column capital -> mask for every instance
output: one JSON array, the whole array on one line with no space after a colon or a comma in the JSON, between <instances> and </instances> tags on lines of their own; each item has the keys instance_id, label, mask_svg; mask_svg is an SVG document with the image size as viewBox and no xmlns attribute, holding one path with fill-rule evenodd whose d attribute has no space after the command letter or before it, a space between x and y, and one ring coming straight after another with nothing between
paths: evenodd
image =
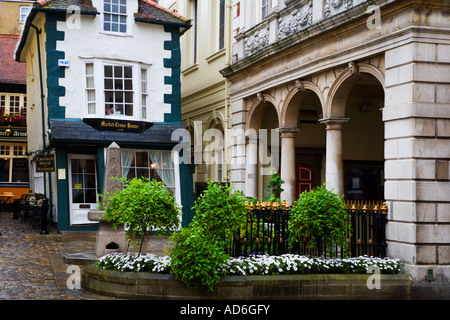
<instances>
[{"instance_id":1,"label":"column capital","mask_svg":"<svg viewBox=\"0 0 450 320\"><path fill-rule=\"evenodd\" d=\"M327 118L319 119L319 122L323 124L326 124L326 129L329 130L329 129L333 130L338 130L342 129L342 124L346 123L351 119L349 118L337 118L329 117L331 118Z\"/></svg>"},{"instance_id":2,"label":"column capital","mask_svg":"<svg viewBox=\"0 0 450 320\"><path fill-rule=\"evenodd\" d=\"M328 117L330 118L325 118L317 120L321 123L327 124L330 123L345 123L349 121L351 119L349 118L340 118Z\"/></svg>"},{"instance_id":3,"label":"column capital","mask_svg":"<svg viewBox=\"0 0 450 320\"><path fill-rule=\"evenodd\" d=\"M257 143L259 136L259 134L251 133L245 133L245 139L246 143L249 143L254 142L252 143Z\"/></svg>"},{"instance_id":4,"label":"column capital","mask_svg":"<svg viewBox=\"0 0 450 320\"><path fill-rule=\"evenodd\" d=\"M296 127L284 127L280 128L275 129L280 133L282 138L285 137L295 137L295 135L299 130L300 132L300 128Z\"/></svg>"}]
</instances>

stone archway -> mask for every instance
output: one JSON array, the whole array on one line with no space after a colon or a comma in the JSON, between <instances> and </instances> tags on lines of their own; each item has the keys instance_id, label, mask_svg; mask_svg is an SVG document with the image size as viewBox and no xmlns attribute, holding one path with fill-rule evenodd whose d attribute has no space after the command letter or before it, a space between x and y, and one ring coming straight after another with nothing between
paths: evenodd
<instances>
[{"instance_id":1,"label":"stone archway","mask_svg":"<svg viewBox=\"0 0 450 320\"><path fill-rule=\"evenodd\" d=\"M325 98L322 93L322 92L318 86L311 82L307 81L296 80L294 82L294 86L288 93L285 98L284 103L281 110L280 123L280 127L296 127L300 109L302 102L307 96L310 92L314 92L317 96L320 102L321 108L323 110L325 103ZM296 101L294 102L294 98Z\"/></svg>"},{"instance_id":2,"label":"stone archway","mask_svg":"<svg viewBox=\"0 0 450 320\"><path fill-rule=\"evenodd\" d=\"M246 143L246 162L245 185L245 195L251 197L262 199L263 193L263 186L265 181L264 177L270 172L272 164L272 156L277 156L270 151L278 152L277 147L280 141L272 141L271 134L274 129L278 128L279 122L279 115L277 103L271 95L258 93L256 98L249 110L245 129Z\"/></svg>"},{"instance_id":3,"label":"stone archway","mask_svg":"<svg viewBox=\"0 0 450 320\"><path fill-rule=\"evenodd\" d=\"M365 75L370 75L377 79L384 89L384 75L378 68L366 63L358 63L350 62L347 67L336 78L333 82L328 92L324 113L324 118L329 119L334 119L345 118L345 113L347 98L354 85L359 79Z\"/></svg>"},{"instance_id":4,"label":"stone archway","mask_svg":"<svg viewBox=\"0 0 450 320\"><path fill-rule=\"evenodd\" d=\"M308 167L314 172L315 180L310 182L312 187L321 184L322 158L324 158L325 148L325 135L319 121L323 116L324 98L319 87L312 82L306 81L296 80L292 89L287 93L281 112L280 130L281 142L281 177L286 183L283 185L284 191L281 198L291 204L298 198L300 187L299 188L301 168Z\"/></svg>"},{"instance_id":5,"label":"stone archway","mask_svg":"<svg viewBox=\"0 0 450 320\"><path fill-rule=\"evenodd\" d=\"M225 134L223 122L223 119L219 113L213 112L208 120L206 124L206 129L204 139L210 143L205 146L205 155L207 166L208 177L215 181L220 182L225 182L224 177L226 176L225 153Z\"/></svg>"},{"instance_id":6,"label":"stone archway","mask_svg":"<svg viewBox=\"0 0 450 320\"><path fill-rule=\"evenodd\" d=\"M326 184L328 189L332 189L342 196L349 188L348 184L352 182L345 175L344 160L359 161L367 160L370 156L351 155L350 149L354 151L359 147L365 147L370 146L370 139L367 129L373 126L376 130L378 149L383 150L384 138L383 124L380 109L384 104L384 75L380 70L369 64L351 62L335 79L328 93L325 111L325 116L321 123L326 124L327 139L326 148ZM366 87L375 88L378 103L364 104L366 97L374 93ZM354 100L358 97L359 111L355 112L355 105L352 110L348 105L358 103L354 101L350 103L349 98ZM368 119L360 114L370 112L378 118ZM384 161L383 157L378 155L373 162ZM358 187L358 182L354 180L354 187ZM347 131L343 135L343 125ZM376 127L371 123L376 121ZM382 137L380 143L380 132Z\"/></svg>"}]
</instances>

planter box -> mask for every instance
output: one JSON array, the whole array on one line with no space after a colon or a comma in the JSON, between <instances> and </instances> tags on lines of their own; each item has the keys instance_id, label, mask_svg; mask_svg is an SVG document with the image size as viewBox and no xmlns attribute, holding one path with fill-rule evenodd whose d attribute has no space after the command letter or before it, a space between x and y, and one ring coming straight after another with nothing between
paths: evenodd
<instances>
[{"instance_id":1,"label":"planter box","mask_svg":"<svg viewBox=\"0 0 450 320\"><path fill-rule=\"evenodd\" d=\"M123 226L117 229L113 229L113 223L109 222L103 215L105 211L91 210L88 213L88 219L91 221L99 222L99 228L97 232L96 238L95 253L97 257L101 257L107 254L115 252L120 252L125 253L128 245L128 239L124 230Z\"/></svg>"},{"instance_id":2,"label":"planter box","mask_svg":"<svg viewBox=\"0 0 450 320\"><path fill-rule=\"evenodd\" d=\"M130 299L237 299L241 300L250 299L386 299L411 299L411 292L412 278L409 274L381 275L380 288L371 290L367 287L367 280L370 275L358 274L325 274L301 275L251 276L229 276L223 277L221 282L212 293L202 288L188 287L183 283L174 279L173 275L169 274L143 273L128 273L116 271L103 270L92 266L83 266L81 285L84 290L98 294L112 297Z\"/></svg>"}]
</instances>

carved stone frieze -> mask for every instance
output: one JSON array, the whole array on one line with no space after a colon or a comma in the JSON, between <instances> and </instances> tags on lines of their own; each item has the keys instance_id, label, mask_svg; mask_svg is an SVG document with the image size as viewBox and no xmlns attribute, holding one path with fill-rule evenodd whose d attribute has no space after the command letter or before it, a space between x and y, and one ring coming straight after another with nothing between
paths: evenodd
<instances>
[{"instance_id":1,"label":"carved stone frieze","mask_svg":"<svg viewBox=\"0 0 450 320\"><path fill-rule=\"evenodd\" d=\"M260 50L269 44L269 26L268 26L263 29L257 31L256 30L254 34L249 37L244 38L245 47L244 48L244 52L246 57Z\"/></svg>"},{"instance_id":2,"label":"carved stone frieze","mask_svg":"<svg viewBox=\"0 0 450 320\"><path fill-rule=\"evenodd\" d=\"M324 17L326 18L330 16L331 14L331 7L336 10L339 10L344 4L344 9L348 9L352 7L353 5L353 0L326 0L324 7Z\"/></svg>"},{"instance_id":3,"label":"carved stone frieze","mask_svg":"<svg viewBox=\"0 0 450 320\"><path fill-rule=\"evenodd\" d=\"M312 24L313 12L313 2L309 1L305 6L300 9L296 9L292 11L290 16L281 17L279 20L279 30L278 35L280 39L286 38L287 37L298 32L308 26Z\"/></svg>"}]
</instances>

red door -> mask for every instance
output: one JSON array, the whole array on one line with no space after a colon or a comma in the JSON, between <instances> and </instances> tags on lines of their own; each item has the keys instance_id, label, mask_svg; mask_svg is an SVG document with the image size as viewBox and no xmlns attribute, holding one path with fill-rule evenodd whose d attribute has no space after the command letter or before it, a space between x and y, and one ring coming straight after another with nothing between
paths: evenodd
<instances>
[{"instance_id":1,"label":"red door","mask_svg":"<svg viewBox=\"0 0 450 320\"><path fill-rule=\"evenodd\" d=\"M314 188L314 171L313 167L310 166L305 164L296 164L296 186L297 198L301 193L305 191L309 191Z\"/></svg>"}]
</instances>

